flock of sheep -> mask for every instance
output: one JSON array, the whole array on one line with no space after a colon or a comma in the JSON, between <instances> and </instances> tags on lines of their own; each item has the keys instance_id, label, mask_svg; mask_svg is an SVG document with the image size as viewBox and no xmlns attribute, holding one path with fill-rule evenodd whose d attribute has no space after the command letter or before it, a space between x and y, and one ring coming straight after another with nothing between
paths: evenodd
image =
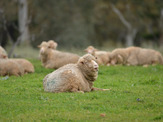
<instances>
[{"instance_id":1,"label":"flock of sheep","mask_svg":"<svg viewBox=\"0 0 163 122\"><path fill-rule=\"evenodd\" d=\"M145 66L159 64L163 64L163 57L160 52L150 49L145 49L138 47L119 48L114 50L111 52L104 51L100 51L96 49L92 46L90 46L86 49L84 50L88 53L81 57L79 55L65 52L63 52L56 50L57 46L57 43L52 40L48 40L50 41L44 41L38 46L40 49L39 57L43 65L45 68L58 69L53 72L45 76L43 80L43 86L45 91L48 92L83 92L81 93L97 90L105 91L106 90L111 90L109 89L102 89L93 87L93 82L97 79L98 75L99 64L100 65L105 65L107 66L120 64L129 66L132 65L134 66L139 65ZM28 60L24 59L9 59L5 50L0 46L0 75L2 76L9 75L13 75L20 76L26 73L33 73L34 71L34 66Z\"/></svg>"}]
</instances>

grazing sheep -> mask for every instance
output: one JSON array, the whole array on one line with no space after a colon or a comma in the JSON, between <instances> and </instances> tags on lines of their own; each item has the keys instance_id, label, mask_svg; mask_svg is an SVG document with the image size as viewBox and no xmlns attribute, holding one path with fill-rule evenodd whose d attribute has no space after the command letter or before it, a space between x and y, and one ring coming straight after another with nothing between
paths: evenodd
<instances>
[{"instance_id":1,"label":"grazing sheep","mask_svg":"<svg viewBox=\"0 0 163 122\"><path fill-rule=\"evenodd\" d=\"M31 73L35 72L34 71L34 67L32 63L25 59L12 59L13 61L18 63L22 68L23 66L24 72L24 74Z\"/></svg>"},{"instance_id":2,"label":"grazing sheep","mask_svg":"<svg viewBox=\"0 0 163 122\"><path fill-rule=\"evenodd\" d=\"M82 92L82 93L96 90L100 90L104 91L105 90L110 90L108 89L104 89L94 88L93 86L93 82L97 79L98 73L98 65L95 61L95 57L89 54L86 54L78 60L77 64L68 64L47 75L44 79L43 82L44 91L49 92Z\"/></svg>"},{"instance_id":3,"label":"grazing sheep","mask_svg":"<svg viewBox=\"0 0 163 122\"><path fill-rule=\"evenodd\" d=\"M71 63L76 63L78 61L79 57L78 55L70 53L63 52L55 50L52 47L52 45L46 42L42 42L41 45L37 46L40 48L40 55L41 61L44 67L47 68L56 69L64 65Z\"/></svg>"},{"instance_id":4,"label":"grazing sheep","mask_svg":"<svg viewBox=\"0 0 163 122\"><path fill-rule=\"evenodd\" d=\"M161 54L157 51L150 49L145 49L138 47L129 47L127 48L119 48L112 51L110 57L110 63L113 65L117 64L132 65L143 65L147 66L145 65L156 64L163 64L163 58Z\"/></svg>"},{"instance_id":5,"label":"grazing sheep","mask_svg":"<svg viewBox=\"0 0 163 122\"><path fill-rule=\"evenodd\" d=\"M0 59L7 59L8 57L8 55L4 48L1 46L0 47Z\"/></svg>"},{"instance_id":6,"label":"grazing sheep","mask_svg":"<svg viewBox=\"0 0 163 122\"><path fill-rule=\"evenodd\" d=\"M20 67L20 65L12 60L8 59L0 59L0 76L13 75L18 76L22 76L23 74L23 69L24 71L23 67Z\"/></svg>"},{"instance_id":7,"label":"grazing sheep","mask_svg":"<svg viewBox=\"0 0 163 122\"><path fill-rule=\"evenodd\" d=\"M107 65L109 63L110 57L109 59L110 53L110 52L103 51L99 51L95 48L92 46L88 46L87 49L85 49L86 52L93 55L93 56L97 57L96 62L100 65Z\"/></svg>"}]
</instances>

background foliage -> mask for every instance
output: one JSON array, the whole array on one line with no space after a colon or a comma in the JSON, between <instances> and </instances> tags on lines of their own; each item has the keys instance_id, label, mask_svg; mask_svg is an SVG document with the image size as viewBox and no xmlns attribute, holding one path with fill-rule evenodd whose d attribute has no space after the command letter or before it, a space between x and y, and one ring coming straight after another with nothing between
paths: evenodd
<instances>
[{"instance_id":1,"label":"background foliage","mask_svg":"<svg viewBox=\"0 0 163 122\"><path fill-rule=\"evenodd\" d=\"M151 43L155 46L160 46L163 44L161 39L162 33L160 26L161 16L161 9L163 8L163 4L162 0L99 0L89 0L85 1L81 0L47 0L46 2L43 0L27 0L28 4L29 24L28 22L30 33L30 40L31 45L35 47L39 44L44 40L52 39L58 42L60 47L66 48L70 48L74 47L79 48L85 47L89 45L100 46L98 47L109 46L116 46L119 44L125 46L125 37L127 32L126 28L117 15L113 11L110 4L114 4L124 17L133 27L137 28L137 33L134 39L134 45L141 46L145 43L146 44ZM0 9L3 10L7 21L7 25L8 29L16 41L17 36L18 38L19 33L16 27L18 27L18 4L17 0L1 0L0 5ZM3 27L3 23L1 20L0 27L0 38L1 44L5 46L10 40L8 39Z\"/></svg>"}]
</instances>

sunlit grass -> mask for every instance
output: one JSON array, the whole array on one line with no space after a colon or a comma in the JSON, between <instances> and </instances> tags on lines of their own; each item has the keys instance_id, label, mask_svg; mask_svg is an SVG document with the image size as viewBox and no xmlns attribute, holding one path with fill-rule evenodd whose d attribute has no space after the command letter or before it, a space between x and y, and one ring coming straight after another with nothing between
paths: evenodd
<instances>
[{"instance_id":1,"label":"sunlit grass","mask_svg":"<svg viewBox=\"0 0 163 122\"><path fill-rule=\"evenodd\" d=\"M157 121L162 121L163 115L163 91L162 87L163 77L163 66L160 65L156 66L151 66L146 68L138 66L134 67L118 66L112 67L101 66L99 71L99 75L97 81L95 81L94 86L100 88L111 88L111 91L100 91L85 93L84 94L78 93L48 93L44 92L42 82L43 78L49 73L53 71L53 69L46 69L42 67L40 61L35 59L31 60L35 67L35 73L25 75L21 77L15 77L13 76L5 79L5 78L0 77L0 121L32 121L36 120L45 121Z\"/></svg>"}]
</instances>

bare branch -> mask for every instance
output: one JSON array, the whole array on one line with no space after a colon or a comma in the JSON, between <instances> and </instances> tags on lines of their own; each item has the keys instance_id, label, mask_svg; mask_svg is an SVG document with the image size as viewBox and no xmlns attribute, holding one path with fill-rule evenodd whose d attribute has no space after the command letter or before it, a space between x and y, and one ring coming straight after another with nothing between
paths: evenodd
<instances>
[{"instance_id":1,"label":"bare branch","mask_svg":"<svg viewBox=\"0 0 163 122\"><path fill-rule=\"evenodd\" d=\"M7 21L5 17L4 12L3 10L0 10L1 18L2 16L3 26L4 29L7 33L7 37L8 35L9 39L12 43L13 45L14 42L7 28Z\"/></svg>"},{"instance_id":2,"label":"bare branch","mask_svg":"<svg viewBox=\"0 0 163 122\"><path fill-rule=\"evenodd\" d=\"M0 9L0 13L2 17L4 28L7 33L7 34L9 38L10 41L11 39L12 43L12 47L9 52L8 55L9 59L10 58L14 51L14 50L16 47L20 42L21 41L20 38L22 34L21 32L15 43L14 44L14 40L11 36L7 28L7 22L3 11L1 10Z\"/></svg>"},{"instance_id":3,"label":"bare branch","mask_svg":"<svg viewBox=\"0 0 163 122\"><path fill-rule=\"evenodd\" d=\"M120 11L112 4L111 5L112 9L118 16L124 25L130 30L132 29L130 28L132 28L130 24L124 17Z\"/></svg>"},{"instance_id":4,"label":"bare branch","mask_svg":"<svg viewBox=\"0 0 163 122\"><path fill-rule=\"evenodd\" d=\"M16 41L13 45L8 54L8 57L11 57L14 51L14 50L18 44L19 44L21 40L20 41L21 34L17 39Z\"/></svg>"}]
</instances>

